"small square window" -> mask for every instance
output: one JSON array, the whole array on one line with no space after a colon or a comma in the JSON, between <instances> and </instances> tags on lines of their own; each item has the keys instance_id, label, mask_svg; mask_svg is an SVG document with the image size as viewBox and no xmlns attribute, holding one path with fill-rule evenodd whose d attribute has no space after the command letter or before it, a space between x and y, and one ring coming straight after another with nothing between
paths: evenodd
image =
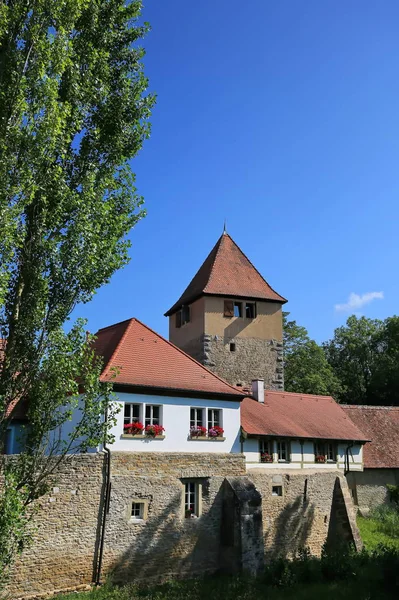
<instances>
[{"instance_id":1,"label":"small square window","mask_svg":"<svg viewBox=\"0 0 399 600\"><path fill-rule=\"evenodd\" d=\"M144 503L140 502L132 502L131 513L131 518L134 520L142 520L144 517Z\"/></svg>"},{"instance_id":2,"label":"small square window","mask_svg":"<svg viewBox=\"0 0 399 600\"><path fill-rule=\"evenodd\" d=\"M280 485L276 485L272 486L272 496L277 496L282 497L283 493L282 486Z\"/></svg>"},{"instance_id":3,"label":"small square window","mask_svg":"<svg viewBox=\"0 0 399 600\"><path fill-rule=\"evenodd\" d=\"M234 317L242 317L242 303L240 302L234 302Z\"/></svg>"},{"instance_id":4,"label":"small square window","mask_svg":"<svg viewBox=\"0 0 399 600\"><path fill-rule=\"evenodd\" d=\"M236 344L234 343L230 343L230 350L231 352L235 352L236 350Z\"/></svg>"},{"instance_id":5,"label":"small square window","mask_svg":"<svg viewBox=\"0 0 399 600\"><path fill-rule=\"evenodd\" d=\"M256 304L254 303L247 302L245 305L245 317L248 319L254 319L256 316Z\"/></svg>"}]
</instances>

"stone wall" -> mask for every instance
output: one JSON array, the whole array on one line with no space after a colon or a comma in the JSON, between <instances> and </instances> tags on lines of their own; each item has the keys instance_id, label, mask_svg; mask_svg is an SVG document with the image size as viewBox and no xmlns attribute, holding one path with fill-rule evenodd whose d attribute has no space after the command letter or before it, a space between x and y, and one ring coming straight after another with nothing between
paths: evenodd
<instances>
[{"instance_id":1,"label":"stone wall","mask_svg":"<svg viewBox=\"0 0 399 600\"><path fill-rule=\"evenodd\" d=\"M365 512L378 506L384 504L389 503L389 496L387 488L387 484L395 485L399 485L399 469L376 469L366 469L362 472L348 472L347 477L348 485L355 503L361 510Z\"/></svg>"},{"instance_id":2,"label":"stone wall","mask_svg":"<svg viewBox=\"0 0 399 600\"><path fill-rule=\"evenodd\" d=\"M149 583L167 579L212 573L227 565L232 570L258 571L262 562L261 557L264 548L266 561L277 554L290 555L300 547L308 546L314 554L319 554L332 526L338 531L354 532L353 520L348 524L350 498L345 479L333 472L317 473L303 471L298 474L257 472L245 473L244 456L238 454L141 453L114 452L111 461L111 496L105 534L103 569L103 578L110 574L116 582L137 581ZM105 461L102 453L68 458L56 476L49 494L38 502L32 530L33 541L16 565L8 591L11 598L32 597L57 591L74 589L92 583L97 571L105 481ZM184 479L195 479L200 483L202 510L200 519L184 518ZM132 501L144 502L146 509L142 520L131 520ZM273 486L281 486L282 496L273 495ZM340 502L335 513L333 498L337 492ZM336 485L337 480L343 492L339 497ZM335 522L331 522L331 514L335 514Z\"/></svg>"},{"instance_id":3,"label":"stone wall","mask_svg":"<svg viewBox=\"0 0 399 600\"><path fill-rule=\"evenodd\" d=\"M250 386L253 379L264 378L265 382L265 389L284 390L283 365L283 345L281 341L238 337L227 339L221 336L204 335L199 338L189 341L180 347L187 353L233 385L241 384L245 386ZM235 351L230 351L230 343L235 343Z\"/></svg>"},{"instance_id":4,"label":"stone wall","mask_svg":"<svg viewBox=\"0 0 399 600\"><path fill-rule=\"evenodd\" d=\"M344 506L340 506L339 520L334 524L335 531L329 534L335 533L338 527L344 527L343 523L350 519L350 526L354 533L350 542L360 539L354 518L354 514L345 478L332 471L324 473L307 472L274 474L251 470L250 477L262 496L263 529L265 553L266 559L281 555L290 556L300 548L308 547L313 555L320 555L322 547L328 538L331 514L335 512L333 505L334 490L337 479L346 491ZM273 488L281 488L282 495L273 495Z\"/></svg>"},{"instance_id":5,"label":"stone wall","mask_svg":"<svg viewBox=\"0 0 399 600\"><path fill-rule=\"evenodd\" d=\"M195 575L218 569L222 498L221 487L225 478L245 474L244 456L237 454L112 453L111 470L111 498L105 534L103 574L114 572L114 579L118 581L140 580L145 581L163 579L173 576ZM55 477L50 493L39 501L32 529L33 541L16 565L8 592L12 598L33 596L59 590L73 589L91 583L95 576L98 558L104 488L104 456L99 454L70 457ZM200 519L184 519L182 478L198 478L202 483L202 515ZM146 500L148 508L148 519L132 523L130 515L131 502L133 498Z\"/></svg>"}]
</instances>

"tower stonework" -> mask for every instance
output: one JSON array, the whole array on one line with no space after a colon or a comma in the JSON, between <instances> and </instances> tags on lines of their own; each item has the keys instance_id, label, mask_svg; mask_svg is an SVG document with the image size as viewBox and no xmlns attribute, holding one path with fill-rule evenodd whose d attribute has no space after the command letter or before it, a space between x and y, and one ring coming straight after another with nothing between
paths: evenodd
<instances>
[{"instance_id":1,"label":"tower stonework","mask_svg":"<svg viewBox=\"0 0 399 600\"><path fill-rule=\"evenodd\" d=\"M170 341L233 385L249 386L253 379L264 378L266 389L279 390L284 389L283 358L282 305L287 301L271 288L227 233L223 233L201 267L179 299L166 314L169 318L169 337Z\"/></svg>"}]
</instances>

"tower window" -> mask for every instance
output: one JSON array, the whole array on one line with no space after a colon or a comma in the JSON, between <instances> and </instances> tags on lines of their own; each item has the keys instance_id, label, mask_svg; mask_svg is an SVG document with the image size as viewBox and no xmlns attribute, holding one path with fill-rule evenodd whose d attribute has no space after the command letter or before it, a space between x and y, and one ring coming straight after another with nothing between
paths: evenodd
<instances>
[{"instance_id":1,"label":"tower window","mask_svg":"<svg viewBox=\"0 0 399 600\"><path fill-rule=\"evenodd\" d=\"M247 302L245 305L245 317L248 319L252 319L256 318L256 304L251 302Z\"/></svg>"},{"instance_id":2,"label":"tower window","mask_svg":"<svg viewBox=\"0 0 399 600\"><path fill-rule=\"evenodd\" d=\"M234 302L234 317L242 317L242 303L240 302Z\"/></svg>"},{"instance_id":3,"label":"tower window","mask_svg":"<svg viewBox=\"0 0 399 600\"><path fill-rule=\"evenodd\" d=\"M235 352L236 350L236 344L234 343L230 343L230 350L231 352Z\"/></svg>"},{"instance_id":4,"label":"tower window","mask_svg":"<svg viewBox=\"0 0 399 600\"><path fill-rule=\"evenodd\" d=\"M186 324L186 323L190 322L190 306L183 306L181 311L182 313L182 325Z\"/></svg>"},{"instance_id":5,"label":"tower window","mask_svg":"<svg viewBox=\"0 0 399 600\"><path fill-rule=\"evenodd\" d=\"M180 328L183 325L189 322L190 322L190 306L183 306L180 310L176 312L176 319L175 324L176 328Z\"/></svg>"}]
</instances>

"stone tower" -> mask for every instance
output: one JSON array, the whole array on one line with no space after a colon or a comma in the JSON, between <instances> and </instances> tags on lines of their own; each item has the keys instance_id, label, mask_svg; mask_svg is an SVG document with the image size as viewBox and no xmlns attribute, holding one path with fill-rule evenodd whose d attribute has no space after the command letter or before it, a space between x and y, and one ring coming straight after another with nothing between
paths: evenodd
<instances>
[{"instance_id":1,"label":"stone tower","mask_svg":"<svg viewBox=\"0 0 399 600\"><path fill-rule=\"evenodd\" d=\"M266 389L283 390L283 382L282 305L287 301L271 288L229 235L224 232L180 298L165 314L169 319L169 339L173 343L232 384L246 386L250 385L253 379L264 378Z\"/></svg>"}]
</instances>

